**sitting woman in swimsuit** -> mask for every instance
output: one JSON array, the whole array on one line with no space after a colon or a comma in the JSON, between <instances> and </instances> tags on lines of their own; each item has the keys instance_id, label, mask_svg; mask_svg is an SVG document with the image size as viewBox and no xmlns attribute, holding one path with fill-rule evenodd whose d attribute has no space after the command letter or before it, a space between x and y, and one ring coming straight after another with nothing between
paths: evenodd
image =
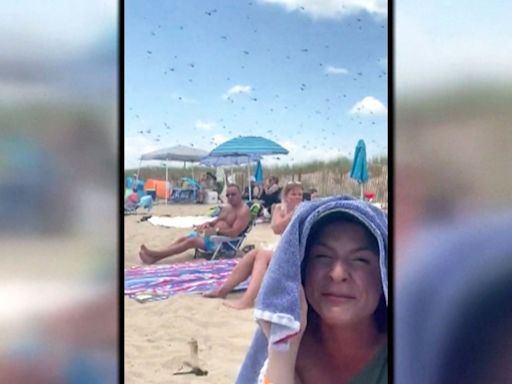
<instances>
[{"instance_id":1,"label":"sitting woman in swimsuit","mask_svg":"<svg viewBox=\"0 0 512 384\"><path fill-rule=\"evenodd\" d=\"M269 263L272 257L273 249L254 249L247 253L237 265L222 286L216 291L204 294L203 297L216 298L225 298L231 290L251 276L251 278L248 288L240 299L232 301L225 301L224 304L237 309L243 309L252 307L253 305ZM302 202L303 192L303 188L300 183L290 182L283 188L283 202L275 205L272 215L271 227L274 233L279 235L283 233L291 219L298 205Z\"/></svg>"}]
</instances>

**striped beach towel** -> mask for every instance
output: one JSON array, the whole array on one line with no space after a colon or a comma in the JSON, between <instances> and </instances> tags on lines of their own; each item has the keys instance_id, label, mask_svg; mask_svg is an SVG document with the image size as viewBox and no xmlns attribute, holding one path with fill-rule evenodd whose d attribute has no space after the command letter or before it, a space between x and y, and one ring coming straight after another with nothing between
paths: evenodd
<instances>
[{"instance_id":1,"label":"striped beach towel","mask_svg":"<svg viewBox=\"0 0 512 384\"><path fill-rule=\"evenodd\" d=\"M221 259L212 261L204 260L197 260L173 264L133 266L125 271L125 295L140 302L145 302L162 300L178 294L190 294L210 292L220 287L239 261L238 259ZM247 288L248 280L238 285L234 290L242 290Z\"/></svg>"}]
</instances>

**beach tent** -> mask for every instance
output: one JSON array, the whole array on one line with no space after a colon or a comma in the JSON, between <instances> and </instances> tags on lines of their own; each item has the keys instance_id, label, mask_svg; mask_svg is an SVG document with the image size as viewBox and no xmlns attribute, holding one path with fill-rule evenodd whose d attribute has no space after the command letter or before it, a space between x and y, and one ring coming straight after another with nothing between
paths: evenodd
<instances>
[{"instance_id":1,"label":"beach tent","mask_svg":"<svg viewBox=\"0 0 512 384\"><path fill-rule=\"evenodd\" d=\"M207 151L195 148L179 145L173 147L165 148L154 151L141 155L139 164L139 168L137 172L137 177L139 176L140 168L141 164L143 160L156 160L165 161L166 165L166 185L168 185L168 161L183 161L185 167L187 162L198 162L208 154ZM167 190L166 193L167 196Z\"/></svg>"},{"instance_id":2,"label":"beach tent","mask_svg":"<svg viewBox=\"0 0 512 384\"><path fill-rule=\"evenodd\" d=\"M271 140L257 136L240 136L233 139L226 141L215 148L210 152L209 157L231 157L242 156L247 158L248 184L250 186L250 168L249 166L251 157L258 156L286 154L290 153L285 148ZM249 188L249 200L251 200L251 188Z\"/></svg>"},{"instance_id":3,"label":"beach tent","mask_svg":"<svg viewBox=\"0 0 512 384\"><path fill-rule=\"evenodd\" d=\"M174 161L193 162L197 162L206 156L208 153L207 151L195 148L179 145L175 146L161 149L144 154L140 158L140 160L151 160Z\"/></svg>"}]
</instances>

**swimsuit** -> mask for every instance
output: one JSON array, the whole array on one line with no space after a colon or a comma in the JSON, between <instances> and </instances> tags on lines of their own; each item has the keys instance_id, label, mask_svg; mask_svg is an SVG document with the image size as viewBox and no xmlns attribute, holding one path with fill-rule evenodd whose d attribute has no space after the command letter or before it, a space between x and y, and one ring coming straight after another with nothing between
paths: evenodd
<instances>
[{"instance_id":1,"label":"swimsuit","mask_svg":"<svg viewBox=\"0 0 512 384\"><path fill-rule=\"evenodd\" d=\"M187 236L189 238L195 238L200 237L203 239L204 243L205 250L208 252L214 252L219 244L221 243L217 241L208 236L201 236L196 230L192 230Z\"/></svg>"}]
</instances>

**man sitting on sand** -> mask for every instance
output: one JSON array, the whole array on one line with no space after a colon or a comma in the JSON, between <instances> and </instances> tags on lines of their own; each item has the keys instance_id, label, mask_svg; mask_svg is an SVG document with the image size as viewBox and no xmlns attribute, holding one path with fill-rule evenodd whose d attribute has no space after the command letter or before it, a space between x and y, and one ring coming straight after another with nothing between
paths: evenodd
<instances>
[{"instance_id":1,"label":"man sitting on sand","mask_svg":"<svg viewBox=\"0 0 512 384\"><path fill-rule=\"evenodd\" d=\"M198 248L209 252L213 252L218 244L209 236L216 235L231 237L237 237L245 230L250 221L250 211L247 205L242 201L240 187L235 184L229 184L226 193L228 204L223 207L218 217L212 221L199 225L190 233L186 236L180 238L173 243L168 248L161 250L151 250L142 244L140 250L139 255L144 264L152 264L164 258L185 252L190 249Z\"/></svg>"}]
</instances>

